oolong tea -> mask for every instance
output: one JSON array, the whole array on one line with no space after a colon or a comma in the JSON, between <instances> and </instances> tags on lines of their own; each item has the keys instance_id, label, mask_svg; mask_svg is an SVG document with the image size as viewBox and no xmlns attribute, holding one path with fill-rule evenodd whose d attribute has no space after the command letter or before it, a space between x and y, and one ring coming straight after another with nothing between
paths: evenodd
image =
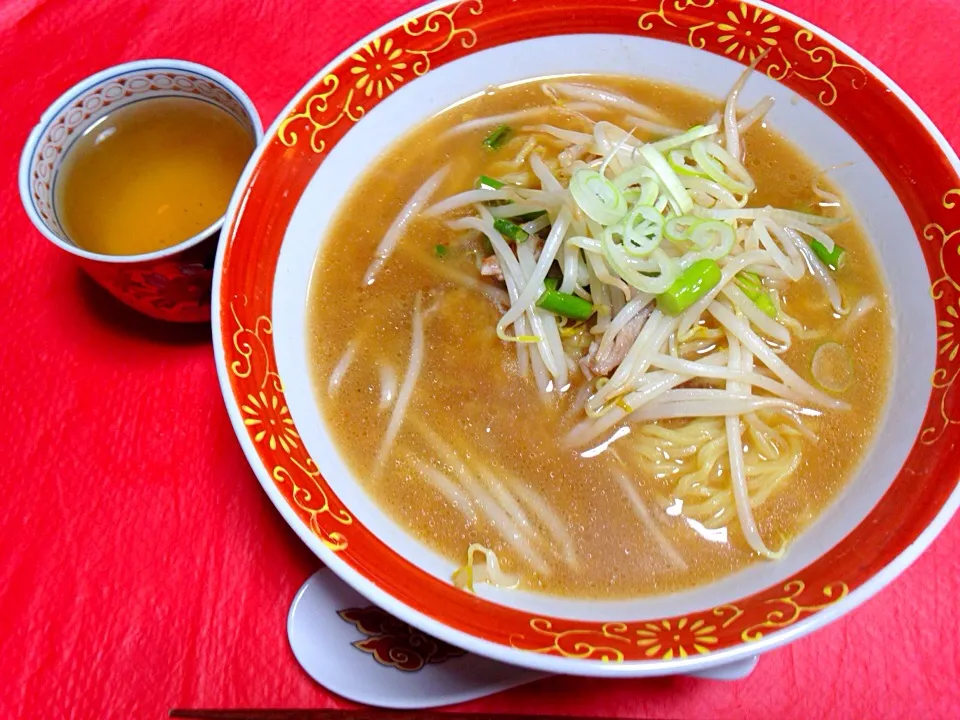
<instances>
[{"instance_id":1,"label":"oolong tea","mask_svg":"<svg viewBox=\"0 0 960 720\"><path fill-rule=\"evenodd\" d=\"M58 216L66 235L80 248L103 254L134 255L160 250L181 243L214 224L224 213L238 178L255 145L251 133L227 111L198 98L164 97L134 102L105 116L88 128L69 150L56 179L55 193Z\"/></svg>"}]
</instances>

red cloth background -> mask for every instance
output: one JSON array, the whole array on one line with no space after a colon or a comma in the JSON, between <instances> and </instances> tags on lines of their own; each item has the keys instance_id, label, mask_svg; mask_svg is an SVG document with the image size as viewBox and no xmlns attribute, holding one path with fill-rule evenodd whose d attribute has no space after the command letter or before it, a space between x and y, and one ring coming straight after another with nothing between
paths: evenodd
<instances>
[{"instance_id":1,"label":"red cloth background","mask_svg":"<svg viewBox=\"0 0 960 720\"><path fill-rule=\"evenodd\" d=\"M334 0L192 0L1 0L0 10L0 216L4 222L0 247L0 369L0 456L3 469L0 532L0 718L160 718L173 706L329 707L344 704L313 683L296 664L287 645L284 623L291 596L318 564L268 503L241 454L220 399L207 327L167 327L130 313L106 296L33 229L20 207L15 174L22 143L45 107L70 84L105 66L144 56L184 57L214 66L235 79L255 100L266 125L307 79L348 44L415 4L410 0L369 0L362 5ZM960 644L957 629L960 589L960 522L954 521L930 550L895 584L852 614L819 633L765 656L750 679L728 684L679 679L620 681L553 679L470 704L470 710L670 718L960 718ZM864 53L915 98L955 146L960 142L956 72L960 64L960 3L955 0L780 0L784 7L817 23Z\"/></svg>"}]
</instances>

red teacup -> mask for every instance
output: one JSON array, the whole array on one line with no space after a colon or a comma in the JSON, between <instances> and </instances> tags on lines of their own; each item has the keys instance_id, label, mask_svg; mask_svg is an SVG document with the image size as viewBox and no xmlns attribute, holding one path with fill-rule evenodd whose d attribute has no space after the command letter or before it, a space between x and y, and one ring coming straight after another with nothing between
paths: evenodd
<instances>
[{"instance_id":1,"label":"red teacup","mask_svg":"<svg viewBox=\"0 0 960 720\"><path fill-rule=\"evenodd\" d=\"M178 322L201 322L209 320L212 270L223 217L201 232L173 246L153 252L134 255L111 255L88 251L75 245L63 230L56 210L54 188L58 171L72 144L92 125L108 113L133 102L162 97L196 97L216 105L235 117L259 144L263 132L258 113L247 95L227 77L207 67L186 61L156 59L131 62L104 70L80 82L57 99L44 114L28 138L20 161L19 184L21 198L27 213L38 230L54 244L73 255L88 274L120 301L153 318Z\"/></svg>"}]
</instances>

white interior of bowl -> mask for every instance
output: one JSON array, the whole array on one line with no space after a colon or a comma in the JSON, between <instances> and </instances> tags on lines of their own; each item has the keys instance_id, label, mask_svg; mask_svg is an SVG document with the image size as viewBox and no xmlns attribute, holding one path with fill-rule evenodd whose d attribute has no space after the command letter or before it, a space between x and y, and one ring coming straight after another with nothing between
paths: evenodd
<instances>
[{"instance_id":1,"label":"white interior of bowl","mask_svg":"<svg viewBox=\"0 0 960 720\"><path fill-rule=\"evenodd\" d=\"M381 512L353 478L328 433L314 398L306 342L306 300L315 258L340 201L366 167L405 132L430 115L483 88L539 76L585 72L631 74L673 82L721 97L742 71L742 66L728 59L676 44L645 37L610 35L580 35L534 39L486 50L438 68L399 89L365 116L332 150L302 195L286 233L280 255L273 293L274 340L278 367L292 415L307 449L336 493L356 517L397 552L431 574L447 581L454 565L426 548ZM797 539L781 562L759 563L722 581L673 595L607 602L569 600L530 593L481 588L480 592L489 599L533 613L598 620L639 619L689 613L743 597L791 576L836 544L864 518L893 481L917 435L929 397L929 381L935 365L935 318L926 266L907 216L887 180L856 142L816 106L759 73L751 79L741 97L744 107L773 94L778 102L769 119L776 130L804 148L817 164L824 167L851 161L854 165L835 173L874 242L885 270L896 323L895 369L889 407L896 409L885 417L876 442L853 481L812 527Z\"/></svg>"}]
</instances>

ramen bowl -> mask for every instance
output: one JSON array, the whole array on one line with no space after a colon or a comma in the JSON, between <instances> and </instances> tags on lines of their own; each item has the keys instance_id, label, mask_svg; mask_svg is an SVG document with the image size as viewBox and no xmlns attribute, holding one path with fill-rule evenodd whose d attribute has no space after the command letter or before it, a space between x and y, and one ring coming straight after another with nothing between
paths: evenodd
<instances>
[{"instance_id":1,"label":"ramen bowl","mask_svg":"<svg viewBox=\"0 0 960 720\"><path fill-rule=\"evenodd\" d=\"M303 541L340 577L380 607L409 623L460 648L505 662L560 673L602 676L645 676L697 671L753 656L796 639L852 610L900 574L941 531L960 502L957 463L950 453L960 440L960 206L960 162L939 132L908 97L866 59L819 29L772 6L723 0L621 4L567 0L554 3L467 0L426 6L377 30L320 71L282 112L249 164L232 201L216 263L213 306L216 359L226 405L246 456L269 498ZM325 231L352 183L383 151L415 125L472 92L533 77L577 73L638 74L720 96L758 56L757 72L744 91L744 107L772 94L778 101L768 121L822 167L851 163L836 175L874 245L888 285L895 332L888 409L871 448L847 487L779 561L758 563L719 581L682 592L627 600L587 601L479 586L475 596L452 586L452 565L400 528L365 494L348 469L314 400L306 327L308 286Z\"/></svg>"}]
</instances>

